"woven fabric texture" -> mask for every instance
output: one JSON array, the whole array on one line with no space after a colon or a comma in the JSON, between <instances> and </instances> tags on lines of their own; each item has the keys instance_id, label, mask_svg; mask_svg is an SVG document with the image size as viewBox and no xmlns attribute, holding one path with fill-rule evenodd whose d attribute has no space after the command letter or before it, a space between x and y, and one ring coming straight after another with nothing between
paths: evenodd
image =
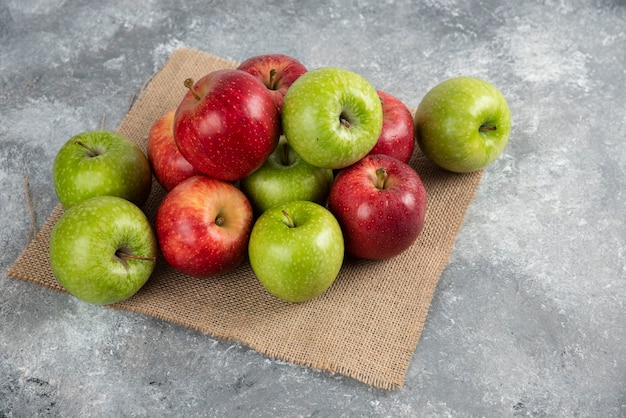
<instances>
[{"instance_id":1,"label":"woven fabric texture","mask_svg":"<svg viewBox=\"0 0 626 418\"><path fill-rule=\"evenodd\" d=\"M392 390L403 385L408 367L421 334L438 280L450 257L456 236L482 176L482 171L463 175L446 172L434 166L417 149L410 163L420 175L428 193L428 208L424 230L411 248L391 260L375 262L346 258L339 276L330 289L315 300L298 304L285 303L268 294L259 284L247 262L229 273L210 279L191 278L172 269L161 259L148 283L129 300L109 306L116 309L136 312L195 329L218 338L239 341L268 356L301 365L348 376L378 388ZM136 142L145 152L148 132L155 121L166 112L176 107L187 90L182 83L188 77L198 79L212 70L236 67L237 63L197 50L182 48L173 53L163 67L149 80L116 131ZM64 211L59 205L8 271L8 276L64 292L50 270L48 244L50 232ZM150 199L143 208L151 222L165 192L155 181Z\"/></svg>"}]
</instances>

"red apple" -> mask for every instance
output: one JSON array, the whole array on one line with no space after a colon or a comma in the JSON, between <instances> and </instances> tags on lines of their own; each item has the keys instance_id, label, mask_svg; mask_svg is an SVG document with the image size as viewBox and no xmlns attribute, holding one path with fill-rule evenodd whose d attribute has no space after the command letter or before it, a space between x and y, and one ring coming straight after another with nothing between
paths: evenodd
<instances>
[{"instance_id":1,"label":"red apple","mask_svg":"<svg viewBox=\"0 0 626 418\"><path fill-rule=\"evenodd\" d=\"M280 112L285 94L290 85L298 78L307 71L306 67L296 59L290 56L282 54L267 54L250 57L239 65L238 69L249 73L261 81L267 88L270 92L276 104L278 111Z\"/></svg>"},{"instance_id":2,"label":"red apple","mask_svg":"<svg viewBox=\"0 0 626 418\"><path fill-rule=\"evenodd\" d=\"M378 90L377 91L382 104L383 116L383 123L381 133L377 142L369 154L384 154L398 159L403 162L408 163L413 153L415 145L414 132L414 124L413 117L410 111L403 102L391 94Z\"/></svg>"},{"instance_id":3,"label":"red apple","mask_svg":"<svg viewBox=\"0 0 626 418\"><path fill-rule=\"evenodd\" d=\"M411 166L395 158L384 155L369 155L339 173L331 189L328 206L341 225L344 236L346 251L355 257L376 260L388 259L397 255L410 247L423 229L427 205L426 191L418 174Z\"/></svg>"},{"instance_id":4,"label":"red apple","mask_svg":"<svg viewBox=\"0 0 626 418\"><path fill-rule=\"evenodd\" d=\"M156 179L163 188L168 191L181 182L186 179L202 173L192 166L179 151L174 139L173 128L174 122L175 108L162 116L154 123L148 135L147 146L147 155L154 175Z\"/></svg>"},{"instance_id":5,"label":"red apple","mask_svg":"<svg viewBox=\"0 0 626 418\"><path fill-rule=\"evenodd\" d=\"M213 276L232 270L243 261L247 253L248 242L253 223L253 215L251 206L245 195L231 183L203 176L194 176L182 182L171 190L164 198L160 204L156 214L155 225L160 248L164 258L170 266L188 275L201 278Z\"/></svg>"},{"instance_id":6,"label":"red apple","mask_svg":"<svg viewBox=\"0 0 626 418\"><path fill-rule=\"evenodd\" d=\"M227 181L236 181L250 174L262 165L278 144L280 133L280 118L273 99L269 91L258 79L246 72L233 69L214 70L194 83L190 78L185 81L188 91L177 108L174 123L174 135L177 146L182 154L195 168L208 176Z\"/></svg>"}]
</instances>

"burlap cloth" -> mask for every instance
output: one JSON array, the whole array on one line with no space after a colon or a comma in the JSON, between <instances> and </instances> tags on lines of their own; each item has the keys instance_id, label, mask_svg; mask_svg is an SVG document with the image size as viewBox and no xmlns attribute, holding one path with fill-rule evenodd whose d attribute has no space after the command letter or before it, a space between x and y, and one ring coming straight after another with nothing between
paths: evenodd
<instances>
[{"instance_id":1,"label":"burlap cloth","mask_svg":"<svg viewBox=\"0 0 626 418\"><path fill-rule=\"evenodd\" d=\"M425 228L414 245L396 258L382 262L359 261L347 258L338 278L331 288L319 298L302 304L284 303L271 296L260 286L247 262L232 272L216 278L201 280L184 276L166 265L161 258L149 282L130 300L110 306L114 308L146 314L209 334L217 338L237 340L266 355L297 364L348 376L378 388L391 390L403 385L406 372L422 331L437 282L449 259L458 230L481 178L482 172L460 175L446 172L435 167L417 149L411 163L421 176L428 193L428 207ZM238 64L200 51L182 48L174 52L164 66L141 92L116 131L138 143L144 150L150 127L160 115L177 106L186 90L182 82L188 77L199 78L212 70L234 67ZM48 241L51 230L63 211L60 204L8 271L10 277L32 282L62 292L50 269ZM152 194L144 209L151 221L165 192L155 181Z\"/></svg>"}]
</instances>

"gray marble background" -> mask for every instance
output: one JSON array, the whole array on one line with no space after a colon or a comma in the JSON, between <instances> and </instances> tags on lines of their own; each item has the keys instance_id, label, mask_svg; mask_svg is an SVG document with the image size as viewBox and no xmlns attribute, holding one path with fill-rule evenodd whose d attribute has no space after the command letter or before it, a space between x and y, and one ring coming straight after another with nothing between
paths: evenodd
<instances>
[{"instance_id":1,"label":"gray marble background","mask_svg":"<svg viewBox=\"0 0 626 418\"><path fill-rule=\"evenodd\" d=\"M0 416L343 416L497 416L625 417L626 411L626 226L625 221L626 153L626 3L622 0L526 1L471 1L454 0L398 1L180 1L0 0L0 349ZM84 304L74 298L6 277L6 270L26 245L32 224L23 181L28 178L38 228L57 204L51 180L51 165L57 150L73 134L101 126L114 130L126 113L131 98L177 47L193 47L236 60L263 53L280 52L299 58L308 68L331 65L358 71L379 88L399 97L410 107L416 107L427 90L445 78L467 74L487 79L503 90L512 110L513 131L504 155L486 170L438 287L404 387L392 392L373 389L353 380L267 358L236 342L224 341L153 318Z\"/></svg>"}]
</instances>

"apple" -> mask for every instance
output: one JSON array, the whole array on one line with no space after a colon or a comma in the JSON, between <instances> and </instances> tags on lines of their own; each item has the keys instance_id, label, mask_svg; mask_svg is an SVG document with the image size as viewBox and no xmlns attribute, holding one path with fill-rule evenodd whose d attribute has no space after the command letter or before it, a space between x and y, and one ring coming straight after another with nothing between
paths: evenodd
<instances>
[{"instance_id":1,"label":"apple","mask_svg":"<svg viewBox=\"0 0 626 418\"><path fill-rule=\"evenodd\" d=\"M511 128L511 120L509 107L505 98L498 88L484 80L472 77L456 77L444 81L429 90L420 102L414 116L415 132L418 145L427 158L440 167L453 172L463 173L477 171L492 163L503 151L508 141Z\"/></svg>"},{"instance_id":2,"label":"apple","mask_svg":"<svg viewBox=\"0 0 626 418\"><path fill-rule=\"evenodd\" d=\"M237 69L247 72L259 79L267 88L272 96L279 112L281 111L283 99L288 89L294 81L307 71L307 68L298 60L290 56L282 54L264 54L251 57L242 62Z\"/></svg>"},{"instance_id":3,"label":"apple","mask_svg":"<svg viewBox=\"0 0 626 418\"><path fill-rule=\"evenodd\" d=\"M194 168L179 151L174 138L173 127L176 108L167 112L155 121L149 132L147 142L147 157L155 177L159 184L168 192L175 186L186 179L202 173Z\"/></svg>"},{"instance_id":4,"label":"apple","mask_svg":"<svg viewBox=\"0 0 626 418\"><path fill-rule=\"evenodd\" d=\"M181 154L199 171L211 177L228 181L236 181L248 175L261 166L277 146L281 129L280 118L273 99L267 88L257 79L249 73L234 69L224 69L211 72L202 77L194 84L191 79L184 80L188 91L177 108L174 123L174 137Z\"/></svg>"},{"instance_id":5,"label":"apple","mask_svg":"<svg viewBox=\"0 0 626 418\"><path fill-rule=\"evenodd\" d=\"M383 118L381 133L374 147L368 154L384 154L398 159L403 162L408 163L413 154L415 145L413 116L410 111L403 102L391 94L378 90L377 92L380 98L382 106Z\"/></svg>"},{"instance_id":6,"label":"apple","mask_svg":"<svg viewBox=\"0 0 626 418\"><path fill-rule=\"evenodd\" d=\"M335 280L342 266L344 254L344 242L340 227L334 216L324 207L316 203L308 201L291 201L271 208L264 212L255 223L249 241L249 261L255 275L259 281L269 293L282 300L289 302L302 302L316 298L328 289Z\"/></svg>"},{"instance_id":7,"label":"apple","mask_svg":"<svg viewBox=\"0 0 626 418\"><path fill-rule=\"evenodd\" d=\"M111 195L124 198L141 207L146 201L151 191L152 175L149 163L145 155L139 147L127 138L114 132L101 130L83 132L69 139L59 150L53 163L53 182L56 195L65 209L72 207L91 197L102 195Z\"/></svg>"},{"instance_id":8,"label":"apple","mask_svg":"<svg viewBox=\"0 0 626 418\"><path fill-rule=\"evenodd\" d=\"M325 205L334 178L333 170L312 166L301 158L293 149L283 135L276 149L259 169L240 181L240 188L249 199L256 213L260 214L274 205L294 200L306 200Z\"/></svg>"},{"instance_id":9,"label":"apple","mask_svg":"<svg viewBox=\"0 0 626 418\"><path fill-rule=\"evenodd\" d=\"M341 226L344 235L346 252L358 258L377 260L389 259L408 249L416 240L423 228L427 206L427 194L419 175L411 166L395 158L384 155L369 155L350 167L343 170L337 175L329 196L328 208L335 216Z\"/></svg>"},{"instance_id":10,"label":"apple","mask_svg":"<svg viewBox=\"0 0 626 418\"><path fill-rule=\"evenodd\" d=\"M347 69L328 67L323 67L306 72L293 83L285 95L282 108L282 122L284 135L297 153L306 161L315 166L334 169L343 168L354 163L369 153L378 140L382 126L382 106L376 90L369 81L360 75Z\"/></svg>"},{"instance_id":11,"label":"apple","mask_svg":"<svg viewBox=\"0 0 626 418\"><path fill-rule=\"evenodd\" d=\"M252 208L246 196L231 183L205 176L194 176L180 183L167 193L157 209L155 221L157 235L163 256L170 266L190 276L204 278L221 274L231 270L238 266L246 257L248 241L253 222Z\"/></svg>"},{"instance_id":12,"label":"apple","mask_svg":"<svg viewBox=\"0 0 626 418\"><path fill-rule=\"evenodd\" d=\"M70 294L83 301L94 304L109 304L125 300L134 295L148 280L155 267L157 251L157 241L151 225L142 210L128 200L115 196L95 196L71 207L63 213L51 231L49 243L51 268L57 280Z\"/></svg>"}]
</instances>

